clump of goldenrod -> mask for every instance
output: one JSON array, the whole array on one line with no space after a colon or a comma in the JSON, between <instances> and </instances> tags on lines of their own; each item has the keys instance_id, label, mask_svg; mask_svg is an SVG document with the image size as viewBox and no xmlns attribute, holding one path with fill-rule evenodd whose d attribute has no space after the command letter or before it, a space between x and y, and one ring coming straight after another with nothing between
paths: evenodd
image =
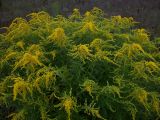
<instances>
[{"instance_id":1,"label":"clump of goldenrod","mask_svg":"<svg viewBox=\"0 0 160 120\"><path fill-rule=\"evenodd\" d=\"M159 46L158 40L150 40L149 32L142 28L136 28L137 21L136 23L132 17L113 16L109 18L106 18L104 12L98 8L94 8L90 11L86 11L83 16L78 9L74 9L72 14L68 17L65 17L61 15L54 17L43 11L27 15L27 19L21 18L16 18L9 27L6 27L6 32L0 34L0 105L5 107L6 109L0 107L1 111L9 110L4 118L4 115L0 114L0 118L17 120L67 120L96 120L100 119L104 120L108 119L117 120L158 120L160 116L160 53L157 46Z\"/></svg>"}]
</instances>

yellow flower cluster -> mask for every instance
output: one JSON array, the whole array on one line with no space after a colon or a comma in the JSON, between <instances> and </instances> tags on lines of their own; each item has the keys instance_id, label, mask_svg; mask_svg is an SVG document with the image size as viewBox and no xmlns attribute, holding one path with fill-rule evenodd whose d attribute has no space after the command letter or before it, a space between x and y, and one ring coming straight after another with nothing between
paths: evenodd
<instances>
[{"instance_id":1,"label":"yellow flower cluster","mask_svg":"<svg viewBox=\"0 0 160 120\"><path fill-rule=\"evenodd\" d=\"M6 38L8 41L12 41L21 37L22 36L28 35L31 31L31 27L30 26L26 20L21 18L16 18L8 28L7 30L8 30L6 37Z\"/></svg>"},{"instance_id":2,"label":"yellow flower cluster","mask_svg":"<svg viewBox=\"0 0 160 120\"><path fill-rule=\"evenodd\" d=\"M48 38L49 39L55 43L56 45L60 47L64 47L66 45L67 41L67 37L66 36L63 28L56 28L53 32Z\"/></svg>"},{"instance_id":3,"label":"yellow flower cluster","mask_svg":"<svg viewBox=\"0 0 160 120\"><path fill-rule=\"evenodd\" d=\"M86 22L81 30L83 32L84 30L84 32L88 31L95 32L98 30L93 22Z\"/></svg>"},{"instance_id":4,"label":"yellow flower cluster","mask_svg":"<svg viewBox=\"0 0 160 120\"><path fill-rule=\"evenodd\" d=\"M102 39L97 39L99 38L95 39L91 42L90 46L91 48L95 48L96 50L97 51L102 49L103 41Z\"/></svg>"},{"instance_id":5,"label":"yellow flower cluster","mask_svg":"<svg viewBox=\"0 0 160 120\"><path fill-rule=\"evenodd\" d=\"M145 64L146 68L149 73L156 72L158 72L160 70L158 66L155 62L149 61L147 62L145 62Z\"/></svg>"},{"instance_id":6,"label":"yellow flower cluster","mask_svg":"<svg viewBox=\"0 0 160 120\"><path fill-rule=\"evenodd\" d=\"M134 31L134 33L137 38L137 41L138 39L140 43L144 43L149 41L149 36L146 31L145 29L138 29Z\"/></svg>"},{"instance_id":7,"label":"yellow flower cluster","mask_svg":"<svg viewBox=\"0 0 160 120\"><path fill-rule=\"evenodd\" d=\"M30 89L32 89L30 85L28 84L30 83L25 82L22 78L18 77L19 78L15 78L15 83L13 87L13 100L16 100L18 94L24 98L22 99L25 99L27 94L27 92L33 93L32 92L32 90Z\"/></svg>"},{"instance_id":8,"label":"yellow flower cluster","mask_svg":"<svg viewBox=\"0 0 160 120\"><path fill-rule=\"evenodd\" d=\"M124 44L121 49L117 52L115 56L118 57L122 57L127 55L129 58L136 57L134 56L142 53L144 54L145 52L141 46L142 45L140 45L136 43L129 44L125 43Z\"/></svg>"},{"instance_id":9,"label":"yellow flower cluster","mask_svg":"<svg viewBox=\"0 0 160 120\"><path fill-rule=\"evenodd\" d=\"M68 115L68 120L70 120L70 117L71 113L70 113L73 108L74 104L74 102L71 97L66 98L63 102L63 104L64 108Z\"/></svg>"},{"instance_id":10,"label":"yellow flower cluster","mask_svg":"<svg viewBox=\"0 0 160 120\"><path fill-rule=\"evenodd\" d=\"M147 107L148 96L148 92L141 88L135 88L135 89L132 93L132 97L137 101L146 107Z\"/></svg>"},{"instance_id":11,"label":"yellow flower cluster","mask_svg":"<svg viewBox=\"0 0 160 120\"><path fill-rule=\"evenodd\" d=\"M38 56L32 55L29 53L25 53L21 59L16 63L15 62L15 66L13 70L14 72L17 68L22 67L24 67L28 64L30 64L33 69L34 67L34 65L38 65L42 66L43 64L39 61Z\"/></svg>"},{"instance_id":12,"label":"yellow flower cluster","mask_svg":"<svg viewBox=\"0 0 160 120\"><path fill-rule=\"evenodd\" d=\"M70 55L75 59L79 59L83 62L85 62L85 60L92 60L92 56L94 55L91 54L91 50L86 46L88 45L83 45L79 44L81 45L74 46L72 50L71 51Z\"/></svg>"},{"instance_id":13,"label":"yellow flower cluster","mask_svg":"<svg viewBox=\"0 0 160 120\"><path fill-rule=\"evenodd\" d=\"M87 80L89 79L85 80L82 86L85 92L86 90L92 98L93 97L92 94L94 88L96 83L92 80Z\"/></svg>"}]
</instances>

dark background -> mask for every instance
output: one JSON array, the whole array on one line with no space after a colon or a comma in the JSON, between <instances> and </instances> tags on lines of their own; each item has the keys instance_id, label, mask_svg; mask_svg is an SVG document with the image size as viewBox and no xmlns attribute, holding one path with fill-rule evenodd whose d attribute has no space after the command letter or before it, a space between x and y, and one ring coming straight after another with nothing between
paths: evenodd
<instances>
[{"instance_id":1,"label":"dark background","mask_svg":"<svg viewBox=\"0 0 160 120\"><path fill-rule=\"evenodd\" d=\"M39 11L43 10L49 12L50 14L54 16L58 14L69 15L70 15L73 9L75 8L79 8L82 13L93 8L95 6L100 8L105 11L105 13L109 16L115 15L128 16L132 16L136 21L140 22L139 27L144 27L149 30L152 34L156 35L160 35L160 0L0 0L0 27L8 26L11 21L16 17L25 16L29 13L32 12Z\"/></svg>"}]
</instances>

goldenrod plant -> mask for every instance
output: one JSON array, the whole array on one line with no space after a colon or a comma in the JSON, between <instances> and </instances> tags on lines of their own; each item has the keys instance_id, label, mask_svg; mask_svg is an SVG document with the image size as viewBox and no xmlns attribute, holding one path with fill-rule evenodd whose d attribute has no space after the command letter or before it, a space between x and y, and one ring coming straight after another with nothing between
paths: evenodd
<instances>
[{"instance_id":1,"label":"goldenrod plant","mask_svg":"<svg viewBox=\"0 0 160 120\"><path fill-rule=\"evenodd\" d=\"M72 15L67 18L60 15L53 17L45 12L32 13L27 15L27 19L21 18L17 18L12 22L10 26L5 28L6 32L0 34L0 106L2 106L0 116L4 120L10 119L13 120L156 120L160 119L160 54L158 40L150 40L149 32L142 28L136 28L137 23L131 18L116 16L106 18L102 10L94 7L91 11L87 11L84 15L81 15L78 9L74 10ZM3 111L8 111L5 115Z\"/></svg>"}]
</instances>

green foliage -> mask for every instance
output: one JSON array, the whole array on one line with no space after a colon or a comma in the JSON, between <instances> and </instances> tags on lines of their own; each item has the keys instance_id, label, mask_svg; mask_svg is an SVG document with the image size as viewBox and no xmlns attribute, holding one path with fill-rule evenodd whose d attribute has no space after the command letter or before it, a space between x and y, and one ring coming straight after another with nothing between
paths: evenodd
<instances>
[{"instance_id":1,"label":"green foliage","mask_svg":"<svg viewBox=\"0 0 160 120\"><path fill-rule=\"evenodd\" d=\"M82 16L76 8L71 15L67 18L59 15L54 18L50 16L45 12L31 13L26 20L22 18L17 18L12 22L10 26L6 28L6 32L0 35L0 104L6 107L6 109L15 108L5 117L14 120L76 120L95 120L99 119L106 120L106 119L113 120L143 120L141 119L149 120L160 119L160 53L157 46L160 45L150 41L150 37L146 30L142 29L136 29L135 25L136 23L133 19L119 16L114 16L110 18L105 18L103 11L95 7L93 10L87 12Z\"/></svg>"}]
</instances>

